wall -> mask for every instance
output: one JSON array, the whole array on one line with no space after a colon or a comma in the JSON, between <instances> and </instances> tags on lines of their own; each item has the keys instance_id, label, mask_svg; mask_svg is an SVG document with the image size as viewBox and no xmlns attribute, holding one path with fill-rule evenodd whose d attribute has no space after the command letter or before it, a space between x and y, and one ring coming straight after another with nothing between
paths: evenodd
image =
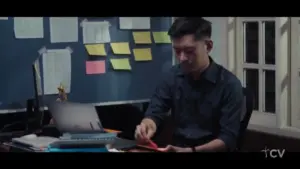
<instances>
[{"instance_id":1,"label":"wall","mask_svg":"<svg viewBox=\"0 0 300 169\"><path fill-rule=\"evenodd\" d=\"M211 55L217 63L221 64L222 65L226 68L227 68L227 27L228 17L203 17L208 20L212 23L212 38L214 42L214 47L211 53Z\"/></svg>"}]
</instances>

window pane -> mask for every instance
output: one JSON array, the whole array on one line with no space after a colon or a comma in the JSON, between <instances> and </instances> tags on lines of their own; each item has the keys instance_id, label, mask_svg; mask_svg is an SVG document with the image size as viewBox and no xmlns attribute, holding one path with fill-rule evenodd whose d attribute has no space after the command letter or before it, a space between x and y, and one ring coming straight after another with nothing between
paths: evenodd
<instances>
[{"instance_id":1,"label":"window pane","mask_svg":"<svg viewBox=\"0 0 300 169\"><path fill-rule=\"evenodd\" d=\"M245 75L245 80L246 80L245 82L247 89L251 90L253 92L254 98L254 110L258 110L259 96L259 74L258 70L254 69L245 69L244 73Z\"/></svg>"},{"instance_id":2,"label":"window pane","mask_svg":"<svg viewBox=\"0 0 300 169\"><path fill-rule=\"evenodd\" d=\"M270 70L266 70L264 71L265 81L265 112L275 113L275 81L275 71Z\"/></svg>"},{"instance_id":3,"label":"window pane","mask_svg":"<svg viewBox=\"0 0 300 169\"><path fill-rule=\"evenodd\" d=\"M275 64L275 21L266 21L265 23L264 21L265 35L265 50L264 48L265 54L265 63L268 64Z\"/></svg>"},{"instance_id":4,"label":"window pane","mask_svg":"<svg viewBox=\"0 0 300 169\"><path fill-rule=\"evenodd\" d=\"M249 63L258 63L259 51L259 26L258 22L245 22L244 25L245 29L244 35L245 41L244 45L245 54L244 58L244 62Z\"/></svg>"}]
</instances>

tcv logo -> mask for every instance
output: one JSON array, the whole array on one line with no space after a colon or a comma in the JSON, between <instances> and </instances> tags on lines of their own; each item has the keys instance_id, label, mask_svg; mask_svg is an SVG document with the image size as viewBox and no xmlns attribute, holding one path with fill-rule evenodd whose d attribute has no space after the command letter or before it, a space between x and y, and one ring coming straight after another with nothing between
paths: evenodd
<instances>
[{"instance_id":1,"label":"tcv logo","mask_svg":"<svg viewBox=\"0 0 300 169\"><path fill-rule=\"evenodd\" d=\"M283 157L285 153L285 149L269 149L266 147L264 148L266 149L260 150L265 153L265 158L283 158Z\"/></svg>"}]
</instances>

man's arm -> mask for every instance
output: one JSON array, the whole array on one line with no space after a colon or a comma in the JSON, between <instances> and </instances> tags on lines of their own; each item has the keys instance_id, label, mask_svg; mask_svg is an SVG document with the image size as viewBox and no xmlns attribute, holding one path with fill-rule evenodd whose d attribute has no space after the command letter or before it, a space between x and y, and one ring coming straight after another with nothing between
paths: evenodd
<instances>
[{"instance_id":1,"label":"man's arm","mask_svg":"<svg viewBox=\"0 0 300 169\"><path fill-rule=\"evenodd\" d=\"M230 151L234 150L236 145L236 141L238 136L240 125L240 120L243 104L243 99L244 99L242 86L241 85L239 81L235 81L232 83L228 83L225 87L226 90L222 99L223 101L223 106L221 107L220 130L219 134L217 139L215 139L208 143L200 146L195 147L196 151L199 152L207 152L226 151Z\"/></svg>"},{"instance_id":2,"label":"man's arm","mask_svg":"<svg viewBox=\"0 0 300 169\"><path fill-rule=\"evenodd\" d=\"M172 74L170 71L164 78L161 83L157 86L155 91L152 97L147 110L145 114L145 118L143 119L142 123L144 122L155 126L154 128L156 129L166 117L172 103L171 94L171 86L172 78Z\"/></svg>"}]
</instances>

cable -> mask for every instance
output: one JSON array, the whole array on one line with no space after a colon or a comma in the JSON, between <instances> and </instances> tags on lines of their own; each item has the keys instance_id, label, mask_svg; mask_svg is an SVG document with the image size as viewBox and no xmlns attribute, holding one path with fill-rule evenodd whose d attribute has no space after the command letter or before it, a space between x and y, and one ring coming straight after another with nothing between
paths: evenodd
<instances>
[{"instance_id":1,"label":"cable","mask_svg":"<svg viewBox=\"0 0 300 169\"><path fill-rule=\"evenodd\" d=\"M4 125L0 131L0 133L4 132L4 130L12 126L19 124L25 123L23 120L21 121L19 121ZM39 118L33 118L35 119L30 119L27 121L25 122L28 123L33 122L37 120Z\"/></svg>"}]
</instances>

